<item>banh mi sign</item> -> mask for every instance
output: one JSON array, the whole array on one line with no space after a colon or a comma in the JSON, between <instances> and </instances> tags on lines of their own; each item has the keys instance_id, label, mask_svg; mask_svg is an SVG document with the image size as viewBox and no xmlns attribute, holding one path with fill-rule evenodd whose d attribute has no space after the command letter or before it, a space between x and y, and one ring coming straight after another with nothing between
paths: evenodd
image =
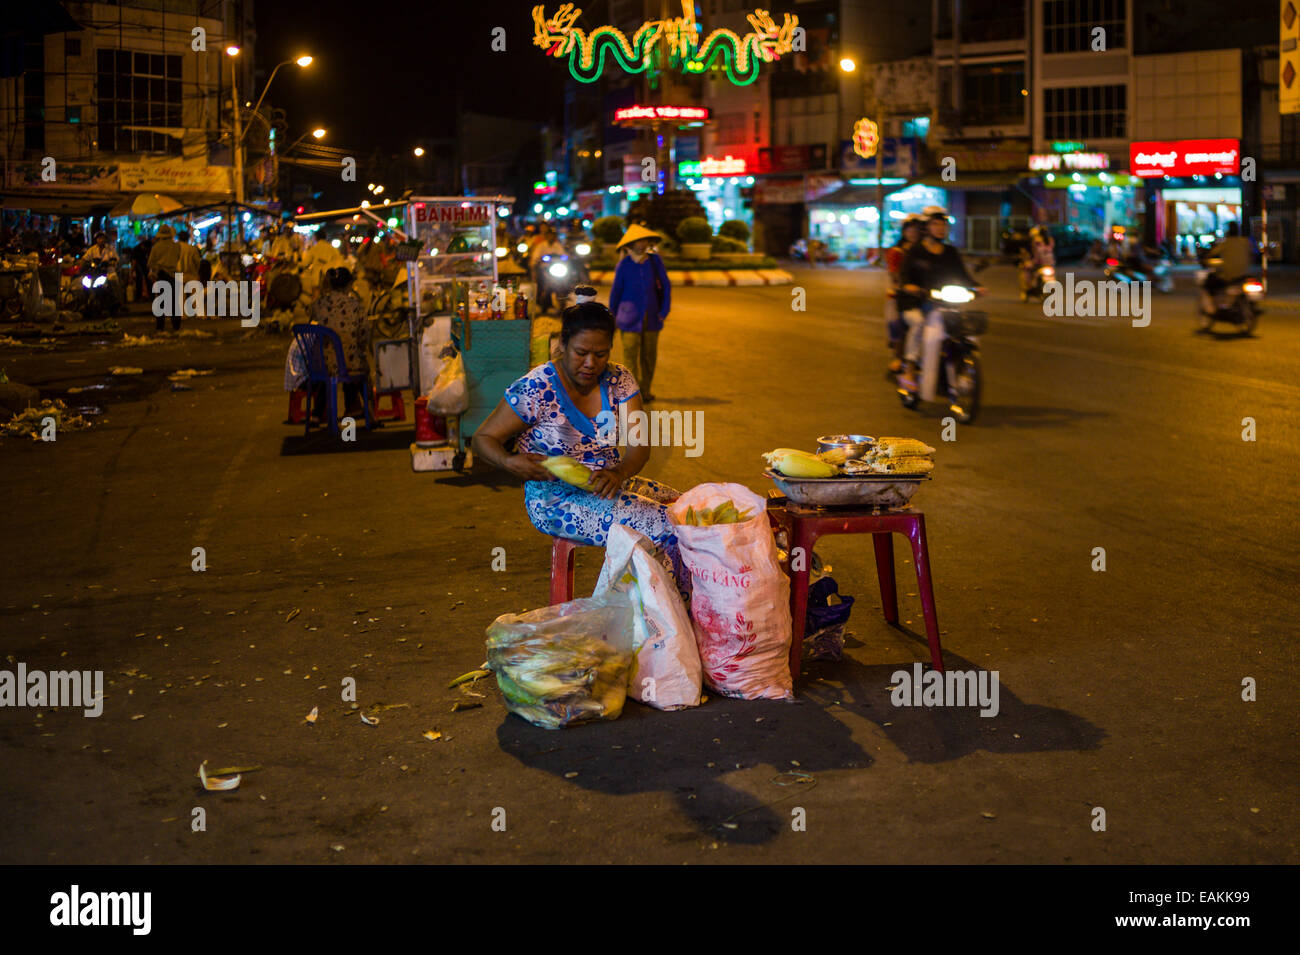
<instances>
[{"instance_id":1,"label":"banh mi sign","mask_svg":"<svg viewBox=\"0 0 1300 955\"><path fill-rule=\"evenodd\" d=\"M1235 175L1239 172L1240 162L1239 140L1234 139L1135 142L1130 145L1130 167L1132 174L1141 177L1214 175Z\"/></svg>"}]
</instances>

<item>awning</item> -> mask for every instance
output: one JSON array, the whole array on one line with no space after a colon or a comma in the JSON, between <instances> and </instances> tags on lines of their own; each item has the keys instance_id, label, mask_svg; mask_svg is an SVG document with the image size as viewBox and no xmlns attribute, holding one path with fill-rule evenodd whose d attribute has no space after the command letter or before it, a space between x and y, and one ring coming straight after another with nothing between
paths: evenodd
<instances>
[{"instance_id":1,"label":"awning","mask_svg":"<svg viewBox=\"0 0 1300 955\"><path fill-rule=\"evenodd\" d=\"M101 194L94 196L61 195L48 193L37 195L28 195L9 193L3 196L0 207L11 210L21 210L43 215L55 215L86 216L107 214L120 197L118 193Z\"/></svg>"}]
</instances>

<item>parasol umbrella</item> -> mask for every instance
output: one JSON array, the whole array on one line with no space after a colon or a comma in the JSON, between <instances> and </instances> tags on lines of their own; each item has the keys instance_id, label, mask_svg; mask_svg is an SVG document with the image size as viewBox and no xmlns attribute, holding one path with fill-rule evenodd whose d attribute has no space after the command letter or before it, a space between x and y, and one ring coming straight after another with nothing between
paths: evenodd
<instances>
[{"instance_id":1,"label":"parasol umbrella","mask_svg":"<svg viewBox=\"0 0 1300 955\"><path fill-rule=\"evenodd\" d=\"M126 215L141 216L149 216L170 213L185 208L182 203L168 196L154 193L142 193L130 198L124 198L109 212L110 216L122 216Z\"/></svg>"}]
</instances>

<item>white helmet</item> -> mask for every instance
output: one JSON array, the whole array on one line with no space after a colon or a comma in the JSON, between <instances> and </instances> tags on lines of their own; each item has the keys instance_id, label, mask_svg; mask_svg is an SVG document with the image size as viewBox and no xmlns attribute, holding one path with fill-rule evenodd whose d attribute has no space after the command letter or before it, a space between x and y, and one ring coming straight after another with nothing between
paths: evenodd
<instances>
[{"instance_id":1,"label":"white helmet","mask_svg":"<svg viewBox=\"0 0 1300 955\"><path fill-rule=\"evenodd\" d=\"M922 215L928 219L941 218L945 220L949 220L949 213L944 207L937 205L926 206L922 211Z\"/></svg>"}]
</instances>

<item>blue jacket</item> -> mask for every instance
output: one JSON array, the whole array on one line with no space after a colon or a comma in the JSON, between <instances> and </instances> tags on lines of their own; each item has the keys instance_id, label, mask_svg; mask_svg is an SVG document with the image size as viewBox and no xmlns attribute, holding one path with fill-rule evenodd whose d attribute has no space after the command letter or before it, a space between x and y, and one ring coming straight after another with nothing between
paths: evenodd
<instances>
[{"instance_id":1,"label":"blue jacket","mask_svg":"<svg viewBox=\"0 0 1300 955\"><path fill-rule=\"evenodd\" d=\"M640 265L630 255L626 255L617 266L609 301L609 307L620 330L633 332L658 331L662 329L664 321L670 310L671 288L662 259L656 253L650 253ZM656 296L656 277L660 293Z\"/></svg>"}]
</instances>

